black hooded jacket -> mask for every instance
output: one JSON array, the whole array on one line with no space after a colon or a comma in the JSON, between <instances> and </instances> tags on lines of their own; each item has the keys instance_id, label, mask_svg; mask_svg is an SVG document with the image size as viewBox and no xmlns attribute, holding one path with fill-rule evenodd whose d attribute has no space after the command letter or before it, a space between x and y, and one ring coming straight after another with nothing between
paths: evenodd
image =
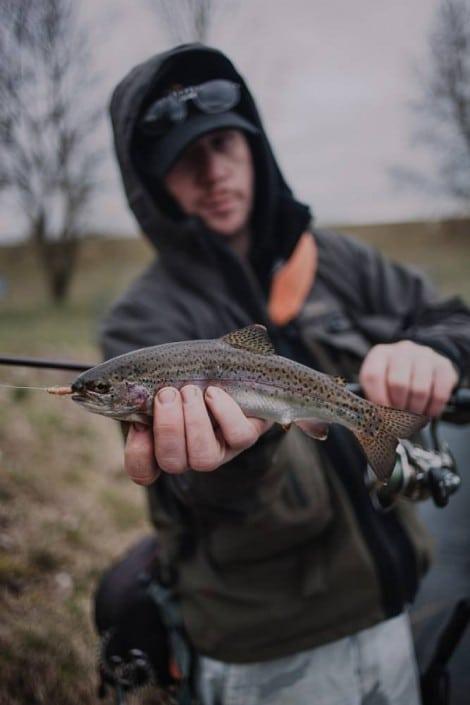
<instances>
[{"instance_id":1,"label":"black hooded jacket","mask_svg":"<svg viewBox=\"0 0 470 705\"><path fill-rule=\"evenodd\" d=\"M117 86L110 104L116 151L128 201L141 228L159 253L155 260L119 300L102 325L102 341L106 358L141 347L180 340L218 337L236 328L255 322L266 324L278 352L330 373L354 379L369 347L406 338L427 345L450 358L464 376L470 361L470 313L458 298L441 302L422 276L385 260L376 251L349 238L314 229L308 207L295 200L278 167L247 84L221 52L199 45L186 45L156 56L137 67ZM429 564L429 544L410 507L404 505L385 515L373 509L363 482L364 460L346 431L333 430L327 443L320 444L293 428L288 434L273 428L253 447L213 473L188 472L181 476L163 476L148 490L152 517L158 530L164 559L175 568L184 617L191 638L201 652L226 661L245 662L278 657L350 634L400 612L414 596L420 576ZM242 88L240 111L262 134L249 140L255 163L256 188L249 262L245 262L198 219L185 216L155 182L151 183L141 168L145 153L139 137L138 120L159 86L180 69L189 83L224 77L239 82ZM272 271L291 254L304 230L313 231L319 255L316 279L299 315L282 329L272 324L266 310Z\"/></svg>"},{"instance_id":2,"label":"black hooded jacket","mask_svg":"<svg viewBox=\"0 0 470 705\"><path fill-rule=\"evenodd\" d=\"M142 170L138 176L139 161L145 159L136 123L160 86L165 85L174 73L182 70L185 82L194 83L221 77L235 81L241 85L241 98L236 110L260 130L260 135L255 137L248 135L256 166L256 194L253 227L257 234L250 256L258 278L267 288L270 272L275 261L287 258L310 220L309 208L294 199L282 176L264 131L259 113L244 81L227 58L219 52L200 45L186 45L157 56L134 69L115 90L110 107L115 137L116 152L129 203L143 231L168 262L176 252L176 259L181 260L183 248L191 258L194 252L199 256L214 258L213 249L223 259L226 248L220 246L219 238L210 234L200 221L186 218L155 184L143 183ZM157 206L156 198L161 201Z\"/></svg>"}]
</instances>

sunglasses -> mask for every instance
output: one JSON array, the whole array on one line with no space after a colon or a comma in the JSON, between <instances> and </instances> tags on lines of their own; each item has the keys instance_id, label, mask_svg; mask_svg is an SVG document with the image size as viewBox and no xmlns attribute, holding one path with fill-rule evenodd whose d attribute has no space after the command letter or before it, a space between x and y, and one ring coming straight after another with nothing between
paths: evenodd
<instances>
[{"instance_id":1,"label":"sunglasses","mask_svg":"<svg viewBox=\"0 0 470 705\"><path fill-rule=\"evenodd\" d=\"M194 106L202 112L208 114L216 114L225 112L237 105L240 99L240 87L237 83L223 79L215 79L196 86L189 86L173 92L162 98L157 99L147 110L141 122L142 129L148 134L156 136L162 135L176 124L183 121L187 118L189 110L188 104L192 102Z\"/></svg>"}]
</instances>

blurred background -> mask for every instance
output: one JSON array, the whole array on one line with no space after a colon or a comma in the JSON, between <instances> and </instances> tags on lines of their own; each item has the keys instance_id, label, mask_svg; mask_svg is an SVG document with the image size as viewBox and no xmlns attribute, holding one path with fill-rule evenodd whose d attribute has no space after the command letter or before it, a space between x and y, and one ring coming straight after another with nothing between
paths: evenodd
<instances>
[{"instance_id":1,"label":"blurred background","mask_svg":"<svg viewBox=\"0 0 470 705\"><path fill-rule=\"evenodd\" d=\"M298 196L312 205L318 226L333 227L372 243L397 260L417 266L431 276L444 294L470 298L470 0L397 0L392 4L367 0L291 0L274 4L268 0L100 0L0 0L0 354L34 355L95 363L101 358L96 342L98 322L114 299L153 256L128 212L114 161L107 106L114 85L137 63L179 42L199 40L224 50L250 83L287 181ZM57 703L75 705L96 702L96 645L91 628L90 597L102 570L136 538L148 530L144 494L122 475L122 442L116 424L38 391L0 389L0 704ZM423 516L437 535L438 563L425 590L440 594L443 561L459 569L456 581L444 589L468 589L468 488L445 510L423 509ZM71 373L0 367L0 384L40 386L70 383ZM463 465L468 451L468 431L446 429Z\"/></svg>"}]
</instances>

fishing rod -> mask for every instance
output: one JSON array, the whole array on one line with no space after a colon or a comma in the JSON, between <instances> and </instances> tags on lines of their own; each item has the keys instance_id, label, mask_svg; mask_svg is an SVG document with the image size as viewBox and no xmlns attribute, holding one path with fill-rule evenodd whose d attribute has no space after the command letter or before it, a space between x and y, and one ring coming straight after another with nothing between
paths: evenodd
<instances>
[{"instance_id":1,"label":"fishing rod","mask_svg":"<svg viewBox=\"0 0 470 705\"><path fill-rule=\"evenodd\" d=\"M2 355L0 358L0 365L16 366L64 370L69 370L82 372L87 370L96 365L92 363L88 364L71 361L40 358L36 358L16 356L8 356Z\"/></svg>"},{"instance_id":2,"label":"fishing rod","mask_svg":"<svg viewBox=\"0 0 470 705\"><path fill-rule=\"evenodd\" d=\"M407 497L416 502L431 496L437 506L446 506L450 496L458 490L461 482L454 459L447 444L439 439L437 429L439 422L444 421L456 424L470 424L470 388L458 388L452 395L439 419L432 419L429 426L430 448L424 448L409 441L401 440L397 448L397 461L389 481L385 484L372 479L369 490L377 505L386 510L392 506L399 497ZM0 355L0 365L18 366L83 372L95 366L74 361ZM358 383L347 384L348 390L363 397L363 391ZM54 388L54 394L70 394L70 387ZM45 388L25 387L32 389L52 390ZM0 384L1 387L13 386Z\"/></svg>"},{"instance_id":3,"label":"fishing rod","mask_svg":"<svg viewBox=\"0 0 470 705\"><path fill-rule=\"evenodd\" d=\"M466 387L460 387L455 390L451 396L443 411L439 421L443 421L458 425L464 425L470 423L470 388ZM363 397L363 392L361 386L357 383L351 383L346 386L351 392Z\"/></svg>"},{"instance_id":4,"label":"fishing rod","mask_svg":"<svg viewBox=\"0 0 470 705\"><path fill-rule=\"evenodd\" d=\"M0 355L0 365L28 367L48 369L65 370L83 372L95 366L97 363L84 363L73 361L17 356ZM456 424L463 424L470 423L470 388L459 388L454 392L444 410L442 415L441 420ZM355 383L347 384L348 389L359 396L363 396L362 390L359 384Z\"/></svg>"}]
</instances>

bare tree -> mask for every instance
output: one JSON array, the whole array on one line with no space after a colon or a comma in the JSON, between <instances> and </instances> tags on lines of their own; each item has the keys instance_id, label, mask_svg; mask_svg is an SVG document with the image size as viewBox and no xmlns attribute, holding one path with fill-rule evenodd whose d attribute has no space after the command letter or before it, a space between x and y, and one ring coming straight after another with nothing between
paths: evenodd
<instances>
[{"instance_id":1,"label":"bare tree","mask_svg":"<svg viewBox=\"0 0 470 705\"><path fill-rule=\"evenodd\" d=\"M442 0L437 12L429 39L426 59L416 71L418 86L418 97L412 105L416 124L414 140L432 150L436 160L434 179L411 170L396 169L395 173L402 181L426 188L434 193L443 192L455 198L466 211L470 210L470 4L468 0Z\"/></svg>"},{"instance_id":2,"label":"bare tree","mask_svg":"<svg viewBox=\"0 0 470 705\"><path fill-rule=\"evenodd\" d=\"M173 41L177 44L198 41L204 43L207 41L216 8L216 0L149 0L149 4L155 9L165 24ZM218 1L220 6L221 0Z\"/></svg>"},{"instance_id":3,"label":"bare tree","mask_svg":"<svg viewBox=\"0 0 470 705\"><path fill-rule=\"evenodd\" d=\"M29 235L36 245L44 266L51 295L57 303L65 299L77 259L79 239L84 222L84 214L96 185L97 167L101 156L89 142L101 113L89 108L93 84L90 69L90 52L86 32L79 26L75 0L0 0L0 150L0 190L12 194L26 223Z\"/></svg>"}]
</instances>

